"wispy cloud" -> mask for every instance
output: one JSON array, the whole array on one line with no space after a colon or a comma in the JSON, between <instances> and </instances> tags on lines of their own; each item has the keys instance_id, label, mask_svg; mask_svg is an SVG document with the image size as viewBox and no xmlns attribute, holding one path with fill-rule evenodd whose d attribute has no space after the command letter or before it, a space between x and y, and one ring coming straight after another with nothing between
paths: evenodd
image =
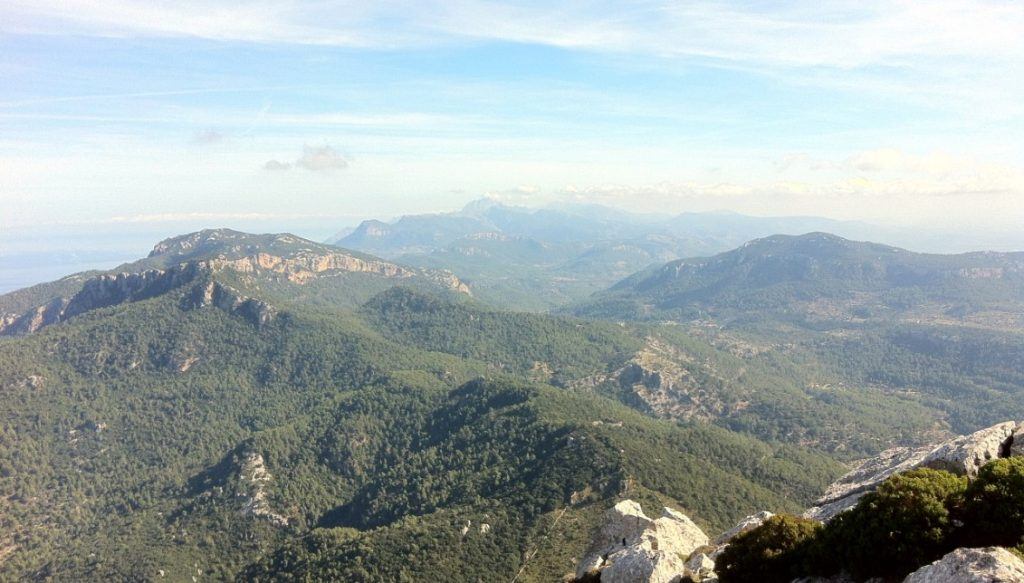
<instances>
[{"instance_id":1,"label":"wispy cloud","mask_svg":"<svg viewBox=\"0 0 1024 583\"><path fill-rule=\"evenodd\" d=\"M683 3L663 0L635 3L580 0L566 4L480 0L285 3L264 1L242 5L191 0L7 0L0 9L1 29L9 33L52 35L61 33L110 37L185 37L230 42L319 45L387 49L502 41L559 47L572 50L629 55L740 69L752 74L778 76L789 81L960 107L1018 108L1021 78L1006 72L1024 68L1024 3L1000 0L938 0L927 2L896 0L836 0L816 4L800 0L763 4L701 0Z\"/></svg>"},{"instance_id":2,"label":"wispy cloud","mask_svg":"<svg viewBox=\"0 0 1024 583\"><path fill-rule=\"evenodd\" d=\"M282 3L265 1L245 4L188 1L134 0L8 0L3 10L9 32L53 34L52 21L60 21L68 32L106 36L129 35L178 36L234 41L388 47L445 43L468 39L496 39L584 49L697 57L798 66L832 66L848 68L870 65L904 65L909 58L1010 57L1024 49L1024 10L1019 3L996 0L939 0L925 3L894 0L773 3L769 5L707 1L634 3L579 1L555 7L548 3L463 0L364 3L352 2Z\"/></svg>"}]
</instances>

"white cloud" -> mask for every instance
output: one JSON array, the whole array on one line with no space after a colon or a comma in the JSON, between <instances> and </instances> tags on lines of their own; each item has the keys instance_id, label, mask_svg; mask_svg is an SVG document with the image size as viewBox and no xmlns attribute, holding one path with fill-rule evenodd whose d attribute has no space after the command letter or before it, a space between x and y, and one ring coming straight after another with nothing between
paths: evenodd
<instances>
[{"instance_id":1,"label":"white cloud","mask_svg":"<svg viewBox=\"0 0 1024 583\"><path fill-rule=\"evenodd\" d=\"M223 142L225 138L224 134L213 129L206 129L195 133L193 137L192 142L196 144L205 145L215 144Z\"/></svg>"},{"instance_id":2,"label":"white cloud","mask_svg":"<svg viewBox=\"0 0 1024 583\"><path fill-rule=\"evenodd\" d=\"M848 196L859 195L872 197L902 195L926 197L968 195L1001 194L1024 196L1024 169L1014 165L980 160L973 156L940 151L913 153L897 148L879 148L854 153L841 160L818 159L805 154L786 154L776 166L780 174L788 180L809 185L811 190Z\"/></svg>"},{"instance_id":3,"label":"white cloud","mask_svg":"<svg viewBox=\"0 0 1024 583\"><path fill-rule=\"evenodd\" d=\"M332 171L347 168L349 164L348 160L331 147L326 145L325 146L315 147L305 146L302 156L295 162L295 166L304 168L311 171L319 172Z\"/></svg>"},{"instance_id":4,"label":"white cloud","mask_svg":"<svg viewBox=\"0 0 1024 583\"><path fill-rule=\"evenodd\" d=\"M350 165L348 159L339 153L335 149L328 145L313 147L306 145L301 156L293 162L285 162L275 159L269 160L262 165L263 169L269 171L285 171L294 168L302 168L314 172L331 172L344 169Z\"/></svg>"}]
</instances>

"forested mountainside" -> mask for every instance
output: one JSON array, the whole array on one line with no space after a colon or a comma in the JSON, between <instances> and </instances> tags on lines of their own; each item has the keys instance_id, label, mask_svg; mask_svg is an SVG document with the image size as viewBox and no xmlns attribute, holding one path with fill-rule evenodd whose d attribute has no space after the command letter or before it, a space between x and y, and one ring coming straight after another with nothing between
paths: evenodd
<instances>
[{"instance_id":1,"label":"forested mountainside","mask_svg":"<svg viewBox=\"0 0 1024 583\"><path fill-rule=\"evenodd\" d=\"M512 311L479 299L476 288L447 271L415 267L293 237L211 230L160 242L149 257L110 272L83 274L1 297L0 386L5 423L0 441L0 579L189 579L206 575L222 579L495 580L547 581L574 571L605 511L626 496L654 511L664 505L681 510L709 532L719 532L757 509L794 512L809 505L851 461L893 446L921 444L1019 415L1020 330L981 326L966 312L957 322L841 319L826 325L782 311L760 319L727 302L719 313L710 302L690 310L594 312L646 275L633 277L579 309L603 320ZM1014 310L1010 287L967 286L948 284L965 302L973 292L978 310ZM831 291L850 273L830 251L819 258L793 260L829 274ZM928 257L943 276L919 275L931 283L993 267L986 262L948 267L949 258ZM865 267L851 272L871 281L855 289L876 294L897 285ZM845 296L812 286L792 306ZM737 289L756 286L748 271L729 280ZM803 276L784 279L790 293ZM1012 262L999 264L1010 278Z\"/></svg>"},{"instance_id":2,"label":"forested mountainside","mask_svg":"<svg viewBox=\"0 0 1024 583\"><path fill-rule=\"evenodd\" d=\"M634 275L615 285L577 311L581 313L619 317L684 318L707 316L726 321L733 318L787 320L810 326L825 327L897 319L955 323L989 328L1020 329L1024 323L1018 318L1024 305L1024 253L1002 253L984 252L953 255L919 254L884 245L851 241L823 232L796 236L776 236L755 240L737 249L707 258L677 260Z\"/></svg>"},{"instance_id":3,"label":"forested mountainside","mask_svg":"<svg viewBox=\"0 0 1024 583\"><path fill-rule=\"evenodd\" d=\"M851 241L819 232L796 237L776 236L753 241L740 248L708 258L675 261L633 275L570 310L580 316L649 323L660 328L678 328L729 351L746 354L752 360L786 360L802 372L814 371L821 391L887 396L933 410L933 418L947 421L956 432L968 432L1007 417L1024 417L1024 254L983 252L954 255L919 254L888 246Z\"/></svg>"},{"instance_id":4,"label":"forested mountainside","mask_svg":"<svg viewBox=\"0 0 1024 583\"><path fill-rule=\"evenodd\" d=\"M705 424L658 421L594 392L565 389L571 382L621 362L639 346L638 336L620 326L562 318L504 313L466 304L468 291L437 278L386 269L368 272L310 268L327 249L290 264L307 249L277 249L238 233L205 232L158 245L153 256L112 276L119 294L100 294L87 282L66 288L67 298L44 286L28 304L63 306L62 318L0 339L0 386L4 392L0 468L3 532L2 578L58 579L245 578L258 570L370 580L508 578L549 581L552 573L569 573L597 518L621 493L687 510L707 528L720 528L755 507L798 508L814 497L841 467L825 455L796 445L770 443ZM426 313L452 319L459 308L469 317L450 339L426 332L412 318ZM317 556L338 558L322 564L288 563L297 548L316 548ZM207 253L193 250L211 239L219 242ZM382 289L354 309L356 299Z\"/></svg>"}]
</instances>

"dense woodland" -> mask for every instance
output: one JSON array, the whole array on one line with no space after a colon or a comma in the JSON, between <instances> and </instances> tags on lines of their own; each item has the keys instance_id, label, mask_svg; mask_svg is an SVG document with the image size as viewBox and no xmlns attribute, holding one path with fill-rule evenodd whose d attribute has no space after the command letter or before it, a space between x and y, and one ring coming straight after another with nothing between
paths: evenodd
<instances>
[{"instance_id":1,"label":"dense woodland","mask_svg":"<svg viewBox=\"0 0 1024 583\"><path fill-rule=\"evenodd\" d=\"M856 248L857 267L844 267L847 256L814 247L821 258L747 285L734 272L683 304L677 279L641 274L572 311L581 316L526 313L443 287L434 272L399 278L373 273L333 272L295 279L276 272L202 272L200 280L84 312L26 335L0 337L0 579L94 579L190 581L193 575L245 580L496 580L547 581L572 571L605 509L623 497L681 509L711 534L760 509L798 513L844 470L844 464L896 444L920 443L1024 415L1024 342L1012 319L1019 297L983 283L950 284L950 294L885 284ZM167 269L179 262L266 252L288 258L343 251L293 238L206 231L211 247L166 242L151 257L119 270ZM0 312L18 314L80 291L89 275L0 296ZM272 317L255 320L225 304L193 302L194 287L212 281L266 304ZM880 288L879 303L850 304L842 280L852 277L864 293ZM816 261L826 261L827 285L815 283ZM747 266L756 250L747 246L739 262ZM936 258L921 264L955 270ZM947 307L939 312L922 309L930 301Z\"/></svg>"}]
</instances>

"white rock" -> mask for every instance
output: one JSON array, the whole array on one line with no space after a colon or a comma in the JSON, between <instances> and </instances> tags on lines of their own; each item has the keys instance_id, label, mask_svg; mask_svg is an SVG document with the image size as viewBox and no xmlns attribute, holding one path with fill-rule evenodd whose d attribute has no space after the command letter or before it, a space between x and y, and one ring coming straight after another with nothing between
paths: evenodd
<instances>
[{"instance_id":1,"label":"white rock","mask_svg":"<svg viewBox=\"0 0 1024 583\"><path fill-rule=\"evenodd\" d=\"M774 513L767 511L761 511L759 513L745 517L735 526L725 532L715 539L715 545L722 545L738 535L749 531L762 525L765 521L774 516Z\"/></svg>"},{"instance_id":2,"label":"white rock","mask_svg":"<svg viewBox=\"0 0 1024 583\"><path fill-rule=\"evenodd\" d=\"M1010 453L1008 443L1013 435L1017 424L1011 421L998 424L966 436L960 437L940 445L927 455L920 465L945 470L962 475L975 476L982 465L1000 457L1008 457Z\"/></svg>"},{"instance_id":3,"label":"white rock","mask_svg":"<svg viewBox=\"0 0 1024 583\"><path fill-rule=\"evenodd\" d=\"M864 494L875 489L883 481L893 475L921 467L939 469L973 477L981 466L994 459L1013 454L1014 433L1020 424L1011 421L998 424L930 447L920 448L893 448L867 460L832 484L814 506L804 513L805 517L825 522L842 512L853 507Z\"/></svg>"},{"instance_id":4,"label":"white rock","mask_svg":"<svg viewBox=\"0 0 1024 583\"><path fill-rule=\"evenodd\" d=\"M920 568L905 579L903 583L1017 583L1024 582L1024 561L1005 549L996 547L974 549L963 548L953 551L934 563Z\"/></svg>"},{"instance_id":5,"label":"white rock","mask_svg":"<svg viewBox=\"0 0 1024 583\"><path fill-rule=\"evenodd\" d=\"M631 500L625 500L617 504L606 513L604 523L587 553L577 569L577 577L600 570L602 582L630 582L669 583L680 580L685 567L684 558L689 556L694 550L708 544L708 537L684 514L665 508L661 517L653 520L644 514L639 504Z\"/></svg>"},{"instance_id":6,"label":"white rock","mask_svg":"<svg viewBox=\"0 0 1024 583\"><path fill-rule=\"evenodd\" d=\"M1024 422L1020 422L1015 429L1012 439L1011 445L1009 449L1010 456L1024 456Z\"/></svg>"},{"instance_id":7,"label":"white rock","mask_svg":"<svg viewBox=\"0 0 1024 583\"><path fill-rule=\"evenodd\" d=\"M686 561L685 568L685 574L692 581L703 582L709 578L716 577L714 571L716 562L703 552L696 552Z\"/></svg>"},{"instance_id":8,"label":"white rock","mask_svg":"<svg viewBox=\"0 0 1024 583\"><path fill-rule=\"evenodd\" d=\"M619 551L609 557L609 565L600 572L600 583L677 583L681 581L685 566L684 561L678 554L659 550L655 550L650 547L649 541L645 541L641 545Z\"/></svg>"}]
</instances>

